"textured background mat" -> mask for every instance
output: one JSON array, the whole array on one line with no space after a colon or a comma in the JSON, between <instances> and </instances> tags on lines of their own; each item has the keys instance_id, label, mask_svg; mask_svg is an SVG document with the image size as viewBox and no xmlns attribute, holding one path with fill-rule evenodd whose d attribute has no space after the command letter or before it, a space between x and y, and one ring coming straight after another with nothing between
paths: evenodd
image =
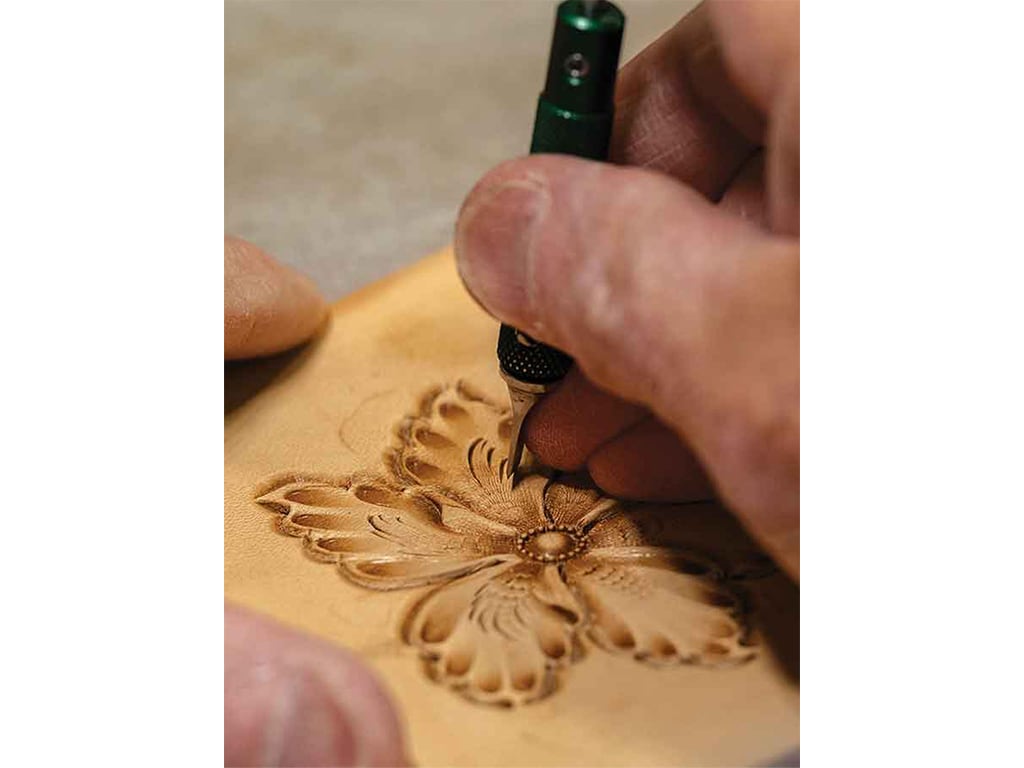
<instances>
[{"instance_id":1,"label":"textured background mat","mask_svg":"<svg viewBox=\"0 0 1024 768\"><path fill-rule=\"evenodd\" d=\"M225 5L225 231L250 240L310 275L332 301L448 243L459 203L477 178L495 163L527 152L537 94L542 86L556 2L514 0L322 0L317 2L233 1ZM689 1L617 0L628 17L623 54L624 63L697 3Z\"/></svg>"}]
</instances>

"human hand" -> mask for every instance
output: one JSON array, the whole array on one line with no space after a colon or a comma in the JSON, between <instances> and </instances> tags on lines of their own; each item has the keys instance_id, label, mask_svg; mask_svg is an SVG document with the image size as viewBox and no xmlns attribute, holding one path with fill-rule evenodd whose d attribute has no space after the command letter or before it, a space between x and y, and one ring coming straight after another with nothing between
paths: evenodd
<instances>
[{"instance_id":1,"label":"human hand","mask_svg":"<svg viewBox=\"0 0 1024 768\"><path fill-rule=\"evenodd\" d=\"M704 497L713 489L792 575L799 576L799 3L733 0L703 4L624 67L619 76L611 159L630 168L544 154L511 161L489 172L466 197L456 229L456 252L461 276L476 299L497 318L573 355L577 368L534 409L525 425L525 442L542 462L563 470L585 468L606 492L628 498L683 501Z\"/></svg>"},{"instance_id":2,"label":"human hand","mask_svg":"<svg viewBox=\"0 0 1024 768\"><path fill-rule=\"evenodd\" d=\"M384 766L405 765L401 728L390 700L374 676L353 654L235 606L225 605L225 765L351 765ZM240 239L225 237L225 359L272 355L304 341L315 332L326 312L326 304L308 279L275 261L263 251Z\"/></svg>"}]
</instances>

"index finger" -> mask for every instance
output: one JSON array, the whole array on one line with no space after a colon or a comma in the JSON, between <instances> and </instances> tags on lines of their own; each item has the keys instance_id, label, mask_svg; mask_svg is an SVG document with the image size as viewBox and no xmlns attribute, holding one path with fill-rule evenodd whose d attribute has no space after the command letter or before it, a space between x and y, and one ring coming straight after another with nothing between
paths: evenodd
<instances>
[{"instance_id":1,"label":"index finger","mask_svg":"<svg viewBox=\"0 0 1024 768\"><path fill-rule=\"evenodd\" d=\"M624 66L619 74L616 89L616 112L610 155L613 162L650 168L673 176L696 189L709 199L717 201L749 156L759 146L764 129L764 120L729 78L711 24L709 9L701 4Z\"/></svg>"}]
</instances>

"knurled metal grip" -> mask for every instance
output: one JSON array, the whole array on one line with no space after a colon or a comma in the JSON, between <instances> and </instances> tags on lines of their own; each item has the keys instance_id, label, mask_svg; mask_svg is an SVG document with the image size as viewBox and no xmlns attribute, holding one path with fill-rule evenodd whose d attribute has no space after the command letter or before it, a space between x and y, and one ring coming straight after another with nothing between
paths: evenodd
<instances>
[{"instance_id":1,"label":"knurled metal grip","mask_svg":"<svg viewBox=\"0 0 1024 768\"><path fill-rule=\"evenodd\" d=\"M559 350L535 340L528 335L510 326L502 324L500 328L497 349L499 363L504 373L521 382L540 385L549 385L561 380L569 371L573 363L572 358Z\"/></svg>"}]
</instances>

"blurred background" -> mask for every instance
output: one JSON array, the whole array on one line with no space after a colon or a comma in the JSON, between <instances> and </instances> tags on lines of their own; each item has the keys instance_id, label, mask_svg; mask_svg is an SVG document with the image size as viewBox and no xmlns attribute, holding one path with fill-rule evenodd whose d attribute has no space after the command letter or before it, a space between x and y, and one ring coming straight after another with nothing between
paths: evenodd
<instances>
[{"instance_id":1,"label":"blurred background","mask_svg":"<svg viewBox=\"0 0 1024 768\"><path fill-rule=\"evenodd\" d=\"M312 277L331 301L450 243L457 207L473 184L491 165L527 152L537 96L542 86L557 0L228 0L225 9L225 231L251 241ZM694 0L616 0L627 16L622 60L623 64L698 3Z\"/></svg>"}]
</instances>

